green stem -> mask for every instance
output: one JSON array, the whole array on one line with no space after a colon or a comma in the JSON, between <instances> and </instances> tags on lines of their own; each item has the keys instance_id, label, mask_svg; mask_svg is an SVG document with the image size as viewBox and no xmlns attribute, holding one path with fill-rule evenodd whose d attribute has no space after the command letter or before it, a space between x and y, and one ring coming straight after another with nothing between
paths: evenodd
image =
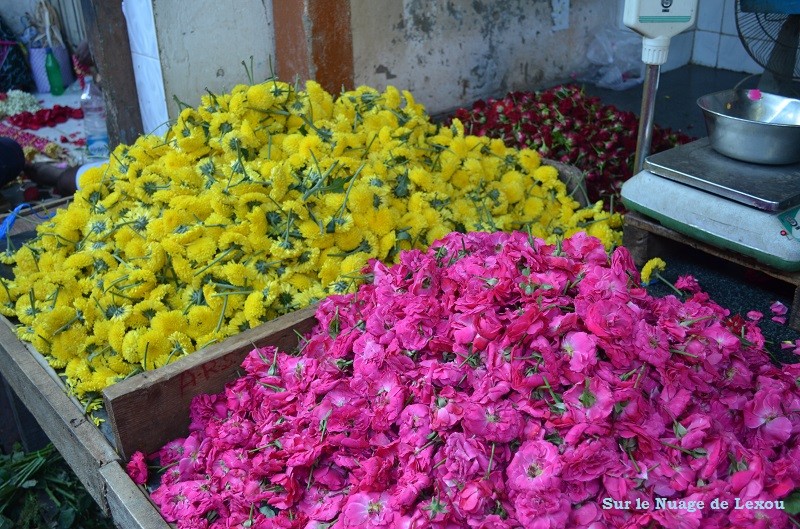
<instances>
[{"instance_id":1,"label":"green stem","mask_svg":"<svg viewBox=\"0 0 800 529\"><path fill-rule=\"evenodd\" d=\"M215 332L219 332L222 326L224 319L225 313L227 309L228 301L228 297L226 296L224 297L223 298L223 303L222 308L217 324L215 331Z\"/></svg>"}]
</instances>

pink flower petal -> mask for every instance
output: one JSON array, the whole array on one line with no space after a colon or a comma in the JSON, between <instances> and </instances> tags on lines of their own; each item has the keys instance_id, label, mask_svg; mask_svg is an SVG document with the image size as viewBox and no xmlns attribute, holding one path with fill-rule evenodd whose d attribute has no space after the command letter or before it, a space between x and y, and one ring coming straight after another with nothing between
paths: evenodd
<instances>
[{"instance_id":1,"label":"pink flower petal","mask_svg":"<svg viewBox=\"0 0 800 529\"><path fill-rule=\"evenodd\" d=\"M747 96L749 100L756 101L762 99L763 96L761 91L758 89L751 89L747 91Z\"/></svg>"},{"instance_id":2,"label":"pink flower petal","mask_svg":"<svg viewBox=\"0 0 800 529\"><path fill-rule=\"evenodd\" d=\"M770 305L770 309L774 314L779 316L784 315L788 313L788 307L779 301L775 301Z\"/></svg>"}]
</instances>

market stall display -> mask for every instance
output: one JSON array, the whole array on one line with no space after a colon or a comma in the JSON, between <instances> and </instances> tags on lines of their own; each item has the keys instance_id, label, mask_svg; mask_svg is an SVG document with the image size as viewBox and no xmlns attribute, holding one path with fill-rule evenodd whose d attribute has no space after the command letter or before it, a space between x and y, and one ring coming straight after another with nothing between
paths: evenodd
<instances>
[{"instance_id":1,"label":"market stall display","mask_svg":"<svg viewBox=\"0 0 800 529\"><path fill-rule=\"evenodd\" d=\"M0 289L3 313L20 321L19 337L32 343L65 378L68 388L92 410L100 406L99 391L123 379L167 364L187 354L335 293L351 292L363 279L360 270L370 257L392 262L402 249L421 248L452 231L524 230L552 241L582 230L601 238L608 249L619 243L620 217L603 211L600 203L583 209L568 193L555 168L542 165L538 153L506 147L501 141L467 135L458 122L446 127L434 124L409 93L390 88L381 93L366 86L335 98L310 81L304 92L275 79L258 85L237 87L229 94L207 94L198 108L185 108L165 137L141 136L134 145L117 147L108 165L87 171L72 204L39 227L37 237L17 250L9 248L4 256L14 264L14 279Z\"/></svg>"}]
</instances>

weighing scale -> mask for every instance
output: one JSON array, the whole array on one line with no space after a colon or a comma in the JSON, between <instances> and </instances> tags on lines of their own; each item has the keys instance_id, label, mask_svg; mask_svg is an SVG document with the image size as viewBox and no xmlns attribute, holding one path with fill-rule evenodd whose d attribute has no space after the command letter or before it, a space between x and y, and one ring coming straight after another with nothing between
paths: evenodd
<instances>
[{"instance_id":1,"label":"weighing scale","mask_svg":"<svg viewBox=\"0 0 800 529\"><path fill-rule=\"evenodd\" d=\"M658 69L666 60L666 51L660 57L647 50L649 40L669 43L669 38L684 30L659 21L659 16L672 8L671 19L693 24L697 1L679 0L626 0L624 24L644 36L643 59L648 68L645 83L634 176L623 185L621 195L625 207L657 220L666 227L697 240L751 257L767 266L786 271L800 271L800 163L785 165L766 165L750 163L726 157L713 149L707 137L648 157Z\"/></svg>"},{"instance_id":2,"label":"weighing scale","mask_svg":"<svg viewBox=\"0 0 800 529\"><path fill-rule=\"evenodd\" d=\"M779 270L793 271L800 270L800 164L775 166L754 164L732 159L716 152L710 145L708 138L703 139L646 157L643 170L623 184L621 195L626 208L655 219L668 228L714 246L735 251Z\"/></svg>"}]
</instances>

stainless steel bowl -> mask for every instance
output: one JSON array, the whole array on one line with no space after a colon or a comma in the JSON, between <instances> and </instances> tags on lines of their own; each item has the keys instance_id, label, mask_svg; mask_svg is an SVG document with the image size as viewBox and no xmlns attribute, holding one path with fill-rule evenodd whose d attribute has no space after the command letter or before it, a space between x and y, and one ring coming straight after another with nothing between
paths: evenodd
<instances>
[{"instance_id":1,"label":"stainless steel bowl","mask_svg":"<svg viewBox=\"0 0 800 529\"><path fill-rule=\"evenodd\" d=\"M800 100L766 93L760 93L744 89L721 91L700 97L697 102L704 114L711 146L723 155L743 161L760 164L788 164L800 161Z\"/></svg>"}]
</instances>

